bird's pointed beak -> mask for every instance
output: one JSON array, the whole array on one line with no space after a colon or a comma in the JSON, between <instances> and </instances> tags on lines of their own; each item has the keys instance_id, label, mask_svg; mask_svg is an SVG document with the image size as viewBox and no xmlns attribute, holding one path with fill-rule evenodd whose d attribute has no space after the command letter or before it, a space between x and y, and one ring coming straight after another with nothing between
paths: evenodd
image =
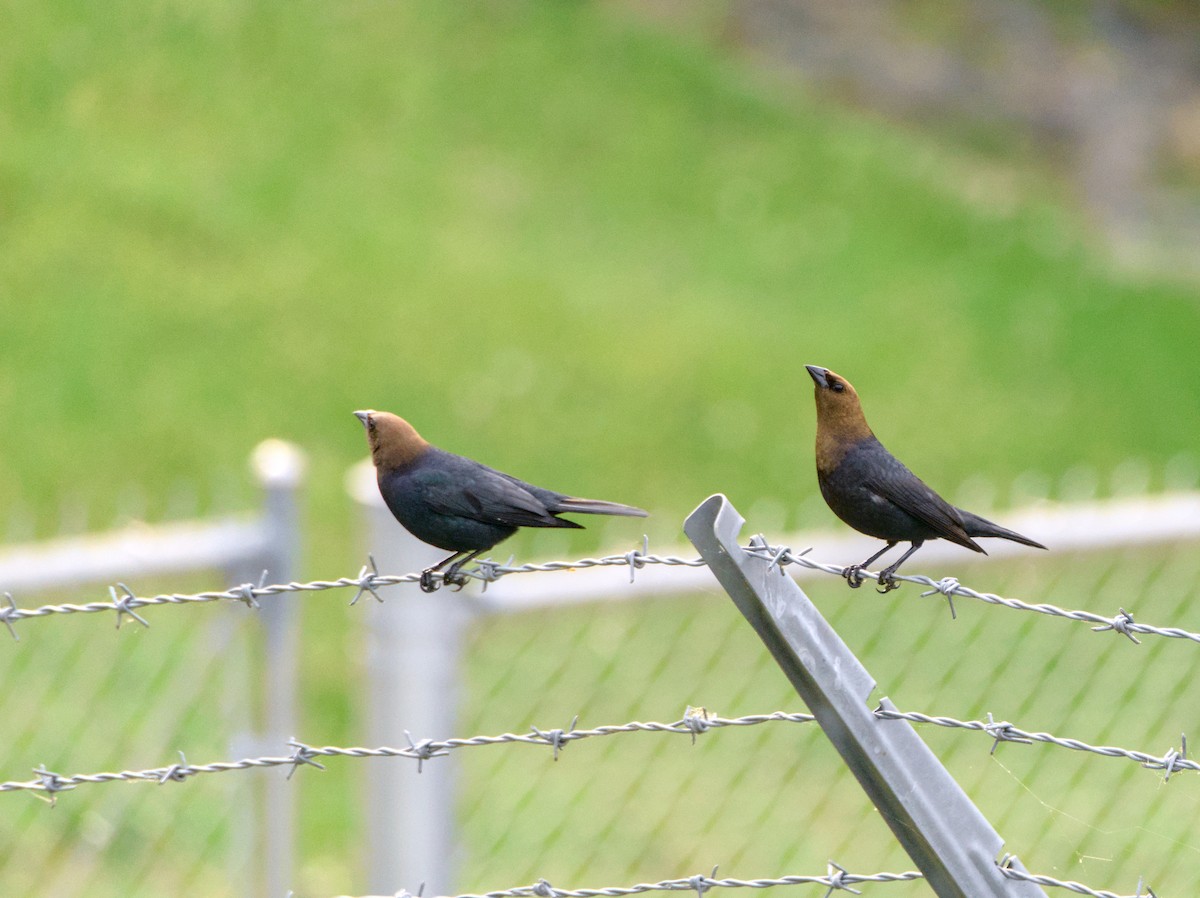
<instances>
[{"instance_id":1,"label":"bird's pointed beak","mask_svg":"<svg viewBox=\"0 0 1200 898\"><path fill-rule=\"evenodd\" d=\"M807 370L814 381L819 387L824 388L828 386L827 374L829 370L813 365L806 365Z\"/></svg>"},{"instance_id":2,"label":"bird's pointed beak","mask_svg":"<svg viewBox=\"0 0 1200 898\"><path fill-rule=\"evenodd\" d=\"M360 421L363 425L365 427L369 425L369 420L372 410L358 410L353 413Z\"/></svg>"}]
</instances>

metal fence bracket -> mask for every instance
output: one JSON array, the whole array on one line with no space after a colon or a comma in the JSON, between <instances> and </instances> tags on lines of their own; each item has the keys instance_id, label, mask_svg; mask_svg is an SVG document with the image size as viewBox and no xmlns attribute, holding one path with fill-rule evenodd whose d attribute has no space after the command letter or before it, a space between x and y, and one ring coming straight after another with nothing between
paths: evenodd
<instances>
[{"instance_id":1,"label":"metal fence bracket","mask_svg":"<svg viewBox=\"0 0 1200 898\"><path fill-rule=\"evenodd\" d=\"M878 719L867 704L876 682L795 582L767 558L741 548L736 542L744 520L725 496L717 494L704 501L684 522L685 532L725 590L770 651L883 818L940 898L1045 898L1045 893L1035 884L1005 877L997 862L1004 842L907 721ZM895 709L886 698L880 707ZM1023 872L1015 858L1010 865Z\"/></svg>"}]
</instances>

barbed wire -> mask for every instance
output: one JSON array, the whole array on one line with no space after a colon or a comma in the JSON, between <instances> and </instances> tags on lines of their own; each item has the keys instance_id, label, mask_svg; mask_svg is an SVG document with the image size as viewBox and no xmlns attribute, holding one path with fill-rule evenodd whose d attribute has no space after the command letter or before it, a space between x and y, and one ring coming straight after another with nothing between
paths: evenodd
<instances>
[{"instance_id":1,"label":"barbed wire","mask_svg":"<svg viewBox=\"0 0 1200 898\"><path fill-rule=\"evenodd\" d=\"M783 712L727 718L712 714L703 707L687 707L682 718L672 723L636 722L577 730L577 716L567 729L532 727L530 732L433 740L414 740L406 730L409 746L369 748L358 747L312 746L290 739L291 755L260 757L198 765L190 764L181 750L179 763L144 770L62 775L40 766L34 769L36 780L0 782L0 792L32 791L53 805L59 793L74 790L80 785L113 782L183 782L195 775L289 766L288 779L303 765L326 769L316 758L335 757L365 758L404 757L416 760L420 773L424 762L462 748L506 744L524 744L551 747L554 761L569 743L589 738L644 732L690 735L692 741L710 729L753 726L774 722L809 723L816 719L812 714ZM922 877L918 872L853 875L831 861L826 876L789 876L772 879L717 879L715 866L711 876L699 876L624 887L570 890L556 889L543 879L530 886L457 896L461 898L615 898L652 891L697 891L699 898L710 888L765 888L785 885L818 884L827 886L826 898L836 889L861 894L850 886L860 883L906 881ZM965 721L950 717L878 708L874 713L880 720L901 720L983 732L994 738L992 753L1002 741L1030 744L1036 741L1108 757L1121 757L1140 762L1144 768L1163 770L1165 781L1176 771L1200 769L1200 764L1186 758L1186 737L1179 752L1172 748L1162 757L1116 747L1097 746L1048 734L1023 730L1006 721ZM1099 898L1156 898L1152 889L1143 895L1140 880L1136 896L1121 896L1111 891L1095 890L1078 882L1025 873L1009 866L1010 854L999 862L1004 875ZM400 898L418 898L407 891L393 893Z\"/></svg>"},{"instance_id":2,"label":"barbed wire","mask_svg":"<svg viewBox=\"0 0 1200 898\"><path fill-rule=\"evenodd\" d=\"M530 885L479 893L463 893L453 898L617 898L657 891L695 891L700 898L709 890L716 888L742 888L761 889L792 885L819 885L827 887L824 898L839 890L858 895L863 892L852 887L857 884L902 882L924 879L923 874L917 871L898 873L854 874L830 860L825 875L795 875L747 880L730 878L718 879L716 866L710 874L625 886L577 889L562 889L554 887L544 878ZM1096 898L1157 898L1153 890L1146 887L1140 878L1135 895L1125 896L1106 890L1097 890L1076 881L1064 880L1016 869L1010 865L1017 858L1007 853L998 863L999 871L1008 878L1067 890ZM415 894L403 889L389 896L373 895L358 898L419 898L423 889ZM352 898L344 895L337 898Z\"/></svg>"},{"instance_id":3,"label":"barbed wire","mask_svg":"<svg viewBox=\"0 0 1200 898\"><path fill-rule=\"evenodd\" d=\"M0 619L15 640L19 638L14 625L17 621L62 614L115 612L118 629L127 615L148 628L149 622L135 610L150 606L235 601L257 608L259 598L281 594L353 588L357 591L349 603L354 606L366 593L383 602L377 590L387 586L421 581L421 572L392 575L380 573L372 556L355 577L266 585L266 570L256 585L251 581L225 590L194 593L167 593L144 597L138 596L123 582L109 587L110 600L78 604L51 604L29 609L18 608L10 592L3 593L8 605L0 607ZM1113 618L1087 611L1065 609L1049 603L1033 603L975 590L950 577L935 579L926 576L896 574L894 579L928 587L921 597L939 594L947 598L952 616L957 616L952 599L963 596L1001 607L1095 624L1093 632L1113 631L1140 645L1135 633L1182 639L1200 644L1200 633L1176 627L1161 627L1135 621L1133 615L1122 607ZM482 582L485 592L488 584L510 575L604 567L627 567L632 583L638 570L647 566L705 567L704 559L651 554L644 539L642 548L619 554L570 560L516 565L485 559L459 575ZM781 569L790 565L843 577L844 566L820 562L807 557L812 548L796 552L789 548L769 545L763 536L755 536L744 550L770 561L770 569ZM861 570L862 577L879 580L879 573ZM434 582L444 582L440 573L433 574Z\"/></svg>"},{"instance_id":4,"label":"barbed wire","mask_svg":"<svg viewBox=\"0 0 1200 898\"><path fill-rule=\"evenodd\" d=\"M1187 735L1181 736L1181 749L1170 748L1163 756L1111 746L1095 746L1075 739L1058 737L1048 733L1026 731L1006 721L995 721L989 712L986 721L965 721L950 717L878 708L874 712L876 717L886 720L902 719L907 721L984 732L993 739L992 755L1001 742L1012 742L1026 744L1041 742L1073 750L1093 753L1104 757L1125 758L1140 763L1144 768L1164 771L1164 782L1174 773L1184 770L1200 771L1200 763L1187 758Z\"/></svg>"},{"instance_id":5,"label":"barbed wire","mask_svg":"<svg viewBox=\"0 0 1200 898\"><path fill-rule=\"evenodd\" d=\"M947 577L936 580L927 576L894 574L893 579L928 587L921 597L939 594L947 598L952 616L956 616L952 598L962 596L1006 608L1098 624L1092 631L1100 632L1111 630L1127 637L1136 644L1141 644L1134 634L1149 634L1172 638L1181 638L1200 644L1200 634L1176 627L1160 627L1135 622L1133 616L1123 608L1112 618L1086 611L1065 609L1048 603L1030 603L989 593L980 592L960 584L957 578ZM787 547L770 546L762 536L756 536L745 550L770 561L772 567L782 568L792 564L842 577L846 567L814 561L806 557L811 548L797 553ZM861 569L860 573L864 578L879 580L879 573Z\"/></svg>"},{"instance_id":6,"label":"barbed wire","mask_svg":"<svg viewBox=\"0 0 1200 898\"><path fill-rule=\"evenodd\" d=\"M290 767L289 779L302 764L325 769L315 758L330 757L372 758L401 757L417 760L419 773L424 762L462 748L516 743L551 747L554 761L569 743L590 738L642 732L690 735L693 745L697 737L711 729L753 726L774 722L807 723L815 721L812 714L781 712L726 718L689 705L681 719L671 723L637 722L577 730L578 717L566 728L539 729L533 726L529 733L510 733L438 740L427 739L415 740L406 730L407 747L363 747L311 746L293 739L288 744L291 754L191 765L180 751L180 762L143 770L64 775L47 770L44 766L34 768L35 780L0 782L0 792L30 791L44 793L53 802L58 794L83 785L118 781L135 782L180 782L197 775L261 768ZM993 739L992 753L1002 741L1029 744L1040 742L1104 757L1123 758L1139 762L1144 768L1163 771L1165 782L1175 773L1187 770L1200 770L1200 763L1187 758L1186 736L1179 751L1171 747L1163 756L1111 746L1098 746L1042 732L1026 731L1006 721L996 722L989 712L987 721L965 721L950 717L877 708L874 713L880 720L902 720L983 732Z\"/></svg>"},{"instance_id":7,"label":"barbed wire","mask_svg":"<svg viewBox=\"0 0 1200 898\"><path fill-rule=\"evenodd\" d=\"M417 760L419 772L426 760L447 755L452 750L468 747L517 743L551 747L555 761L567 744L584 739L639 732L671 733L691 736L693 744L697 736L711 729L752 726L773 722L808 723L815 719L811 714L782 712L726 718L711 714L706 709L688 707L680 720L672 723L636 722L577 730L577 716L568 728L544 730L534 727L526 734L511 733L436 741L431 739L415 740L406 730L409 746L368 748L362 747L310 746L295 740L288 742L293 753L283 756L268 756L198 765L189 764L181 751L179 763L144 770L65 775L46 770L44 766L34 769L36 780L0 782L0 792L17 791L44 792L53 799L58 793L75 789L79 785L119 781L134 782L181 782L195 775L261 768L290 767L289 779L302 764L324 769L315 757L404 757Z\"/></svg>"},{"instance_id":8,"label":"barbed wire","mask_svg":"<svg viewBox=\"0 0 1200 898\"><path fill-rule=\"evenodd\" d=\"M78 604L72 603L49 604L34 608L18 608L10 591L3 593L7 606L0 606L0 623L5 624L14 639L20 639L13 625L18 621L55 615L115 612L118 629L126 614L148 628L149 624L135 609L151 606L200 604L223 601L238 601L250 607L257 607L259 598L287 593L320 591L350 588L358 590L349 604L354 605L367 593L382 602L377 590L386 586L420 582L421 572L392 575L380 573L373 557L368 555L368 564L363 566L356 577L342 577L338 579L266 584L266 570L257 584L248 582L227 589L192 593L166 593L149 596L137 596L123 581L109 587L110 600ZM606 566L629 566L632 583L635 571L647 565L706 567L703 559L656 555L636 549L620 555L512 566L485 559L461 575L488 583L512 574L572 570ZM442 573L432 575L435 582L442 582Z\"/></svg>"},{"instance_id":9,"label":"barbed wire","mask_svg":"<svg viewBox=\"0 0 1200 898\"><path fill-rule=\"evenodd\" d=\"M1136 893L1131 896L1123 896L1107 890L1095 890L1081 883L1071 880L1062 880L1049 876L1029 873L1012 867L1010 863L1016 859L1015 855L1007 854L1000 859L999 868L1006 877L1016 880L1030 882L1040 885L1064 888L1075 893L1100 898L1157 898L1156 893L1144 883L1144 878L1139 878Z\"/></svg>"},{"instance_id":10,"label":"barbed wire","mask_svg":"<svg viewBox=\"0 0 1200 898\"><path fill-rule=\"evenodd\" d=\"M539 879L535 884L481 893L464 893L454 898L617 898L657 891L695 891L700 898L709 890L716 888L740 888L761 889L781 886L813 884L828 887L826 898L836 890L843 890L856 895L862 892L850 886L862 883L905 882L924 878L922 873L915 871L900 873L853 874L833 861L829 861L826 875L793 875L776 878L764 878L748 880L732 878L716 878L718 868L714 867L710 875L699 874L691 877L625 886L577 889L562 889L554 887L545 879ZM401 890L389 896L362 896L362 898L419 898L419 894Z\"/></svg>"}]
</instances>

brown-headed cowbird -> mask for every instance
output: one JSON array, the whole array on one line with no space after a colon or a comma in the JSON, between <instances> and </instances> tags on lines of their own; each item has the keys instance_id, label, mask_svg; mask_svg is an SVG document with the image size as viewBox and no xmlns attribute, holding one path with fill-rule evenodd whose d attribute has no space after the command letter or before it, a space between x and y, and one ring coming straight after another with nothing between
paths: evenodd
<instances>
[{"instance_id":1,"label":"brown-headed cowbird","mask_svg":"<svg viewBox=\"0 0 1200 898\"><path fill-rule=\"evenodd\" d=\"M974 541L973 537L998 537L1045 550L1042 544L949 504L901 463L876 438L867 423L854 387L844 378L827 369L808 364L807 369L814 381L817 413L816 460L819 486L826 502L838 517L859 532L887 541L885 547L865 561L845 568L842 573L852 588L862 584L861 570L903 540L912 544L900 558L879 574L880 593L899 587L893 576L902 563L928 540L942 538L983 554L985 550Z\"/></svg>"},{"instance_id":2,"label":"brown-headed cowbird","mask_svg":"<svg viewBox=\"0 0 1200 898\"><path fill-rule=\"evenodd\" d=\"M578 498L537 487L472 460L431 446L405 419L386 412L363 410L354 412L365 427L381 495L394 516L411 533L424 542L454 553L421 573L420 586L426 593L438 589L432 575L450 563L442 581L462 586L459 570L475 557L516 532L519 527L582 528L580 524L556 516L567 512L645 517L648 512L636 507L604 501Z\"/></svg>"}]
</instances>

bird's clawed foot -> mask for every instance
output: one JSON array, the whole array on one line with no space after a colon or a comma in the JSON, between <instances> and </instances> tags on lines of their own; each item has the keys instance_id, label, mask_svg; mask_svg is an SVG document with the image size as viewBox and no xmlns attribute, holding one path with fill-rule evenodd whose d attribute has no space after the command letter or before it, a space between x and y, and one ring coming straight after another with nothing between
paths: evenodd
<instances>
[{"instance_id":1,"label":"bird's clawed foot","mask_svg":"<svg viewBox=\"0 0 1200 898\"><path fill-rule=\"evenodd\" d=\"M864 581L861 572L863 565L859 564L854 564L842 569L841 576L846 579L847 583L850 588L856 589L860 587Z\"/></svg>"},{"instance_id":2,"label":"bird's clawed foot","mask_svg":"<svg viewBox=\"0 0 1200 898\"><path fill-rule=\"evenodd\" d=\"M461 590L466 584L468 580L467 576L461 573L458 567L452 567L439 577L435 577L436 572L434 568L425 569L421 574L418 583L421 590L426 593L434 593L444 585L451 587L456 592Z\"/></svg>"},{"instance_id":3,"label":"bird's clawed foot","mask_svg":"<svg viewBox=\"0 0 1200 898\"><path fill-rule=\"evenodd\" d=\"M877 592L881 594L885 594L900 587L900 582L894 578L894 568L891 567L886 569L879 574L878 581Z\"/></svg>"}]
</instances>

